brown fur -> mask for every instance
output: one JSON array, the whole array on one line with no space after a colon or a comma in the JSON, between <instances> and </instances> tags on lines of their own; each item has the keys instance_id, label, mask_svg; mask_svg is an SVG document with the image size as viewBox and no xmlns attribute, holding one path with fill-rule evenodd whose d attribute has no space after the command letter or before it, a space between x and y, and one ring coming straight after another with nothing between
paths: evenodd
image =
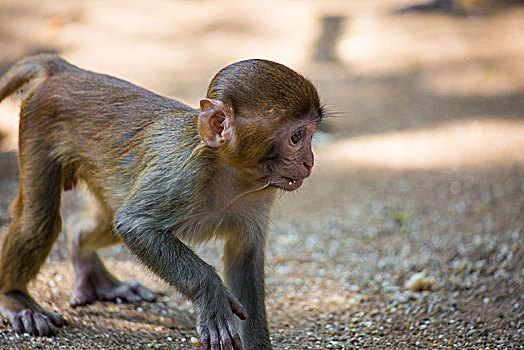
<instances>
[{"instance_id":1,"label":"brown fur","mask_svg":"<svg viewBox=\"0 0 524 350\"><path fill-rule=\"evenodd\" d=\"M221 343L224 348L241 349L240 337L245 349L270 349L264 302L264 250L270 212L277 189L294 190L309 176L313 162L311 136L323 114L316 90L309 81L286 67L270 61L252 60L239 62L222 69L211 82L206 99L201 101L201 110L194 109L116 78L82 70L55 56L41 55L22 60L0 79L0 101L23 86L28 86L21 108L19 153L20 181L19 193L12 207L13 220L4 243L0 268L0 312L16 330L43 335L53 334L65 321L59 316L43 309L28 295L27 284L37 274L61 228L60 202L62 189L71 189L80 181L85 182L94 199L91 211L78 215L71 223L73 259L77 276L72 305L82 305L98 299L154 300L154 294L136 282L120 282L106 270L96 252L97 248L123 241L140 260L194 302L199 312L198 328L205 349ZM214 237L225 239L224 260L228 290L213 270L180 241L201 242ZM245 320L240 323L240 334L236 333L233 314Z\"/></svg>"}]
</instances>

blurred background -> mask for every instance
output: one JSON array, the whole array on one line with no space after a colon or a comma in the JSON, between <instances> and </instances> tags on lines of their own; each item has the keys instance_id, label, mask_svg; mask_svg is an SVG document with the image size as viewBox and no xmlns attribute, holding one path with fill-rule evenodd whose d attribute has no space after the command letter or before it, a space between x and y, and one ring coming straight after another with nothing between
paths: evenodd
<instances>
[{"instance_id":1,"label":"blurred background","mask_svg":"<svg viewBox=\"0 0 524 350\"><path fill-rule=\"evenodd\" d=\"M524 54L522 8L516 3L493 0L454 0L456 10L442 6L429 11L405 10L409 6L417 4L417 0L343 1L151 1L146 4L142 1L17 1L1 0L0 5L0 73L21 57L40 52L53 52L82 67L119 76L162 94L175 97L194 106L203 95L210 79L220 68L237 60L256 57L272 59L295 68L312 79L321 91L324 102L339 117L330 120L335 138L428 127L437 129L451 121L485 118L514 119L522 115L523 58ZM5 132L12 130L12 107L2 104L0 127ZM14 143L11 139L4 147L12 148Z\"/></svg>"},{"instance_id":2,"label":"blurred background","mask_svg":"<svg viewBox=\"0 0 524 350\"><path fill-rule=\"evenodd\" d=\"M313 80L331 116L315 138L316 167L312 176L296 194L283 196L276 211L268 256L269 311L275 348L312 349L399 346L403 348L500 346L505 349L522 344L524 311L524 267L522 262L524 213L524 12L523 1L483 0L313 0L309 1L173 0L84 0L72 1L0 0L0 75L19 59L39 52L52 52L83 68L114 75L196 107L214 73L226 65L245 58L264 58L284 63ZM174 334L170 321L155 318L156 326L134 307L122 306L119 314L127 314L127 323L107 312L107 306L96 305L79 312L67 308L68 293L57 288L46 291L58 273L63 285L72 282L65 237L61 238L43 274L32 286L40 296L70 318L89 315L86 326L79 322L60 335L80 347L79 334L93 327L110 335L92 345L103 347L123 336L129 344L163 342L168 334L184 345L178 334L193 334L194 320L190 306L184 303L171 317L180 321ZM13 98L0 103L0 232L4 233L10 220L6 209L17 190L16 154L19 101ZM137 268L124 249L104 252L114 268L125 276ZM424 291L415 291L403 285L414 273L423 271L431 281ZM179 303L179 297L144 271L141 277L164 292L166 305ZM0 330L0 341L16 349L19 340L10 338L9 330ZM219 266L219 251L203 247L199 251ZM129 329L140 329L141 337L135 339ZM143 306L151 314L164 312L160 309ZM74 203L66 201L65 214Z\"/></svg>"},{"instance_id":3,"label":"blurred background","mask_svg":"<svg viewBox=\"0 0 524 350\"><path fill-rule=\"evenodd\" d=\"M426 3L414 0L352 1L203 1L91 1L18 1L0 0L0 74L21 57L41 52L54 52L81 67L118 76L159 93L174 97L194 107L204 94L209 80L221 68L235 61L248 58L265 58L284 63L310 77L318 87L327 106L337 117L329 120L330 135L336 138L429 128L432 135L448 126L465 127L464 121L490 118L507 126L522 116L524 108L523 90L524 58L522 2L494 0L433 0ZM1 104L0 129L10 136L2 145L8 149L16 148L12 130L16 127L16 103Z\"/></svg>"}]
</instances>

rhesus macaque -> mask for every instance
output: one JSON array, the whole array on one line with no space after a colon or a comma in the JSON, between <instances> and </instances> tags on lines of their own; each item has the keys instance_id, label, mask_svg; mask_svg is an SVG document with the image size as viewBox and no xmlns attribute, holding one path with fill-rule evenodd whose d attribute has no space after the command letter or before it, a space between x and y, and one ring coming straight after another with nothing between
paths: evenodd
<instances>
[{"instance_id":1,"label":"rhesus macaque","mask_svg":"<svg viewBox=\"0 0 524 350\"><path fill-rule=\"evenodd\" d=\"M137 282L121 282L107 271L97 253L97 249L123 241L143 263L193 302L198 312L197 328L203 349L271 349L265 309L264 258L270 211L278 191L295 191L310 174L313 164L311 142L313 133L324 114L315 87L301 75L278 63L256 59L237 62L219 71L210 83L206 97L200 101L200 109L195 109L113 77L82 70L53 55L39 55L20 61L0 79L0 101L27 84L20 112L19 147L20 189L11 210L13 218L4 242L0 266L0 313L16 331L43 336L52 335L67 322L56 313L45 310L29 294L27 284L38 273L61 229L60 203L62 190L71 189L80 181L86 184L96 203L89 210L73 219L69 229L72 236L72 255L76 276L75 290L71 300L71 305L83 305L97 300L154 301L155 294ZM227 288L213 268L202 260L186 245L205 241L213 238L224 239L223 258Z\"/></svg>"}]
</instances>

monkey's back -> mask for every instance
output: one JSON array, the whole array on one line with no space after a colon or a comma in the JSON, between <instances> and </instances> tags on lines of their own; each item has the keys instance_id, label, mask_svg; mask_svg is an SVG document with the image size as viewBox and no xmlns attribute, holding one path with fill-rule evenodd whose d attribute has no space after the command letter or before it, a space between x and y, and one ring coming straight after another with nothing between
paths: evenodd
<instances>
[{"instance_id":1,"label":"monkey's back","mask_svg":"<svg viewBox=\"0 0 524 350\"><path fill-rule=\"evenodd\" d=\"M175 100L164 97L117 78L80 69L55 56L41 55L33 57L45 67L45 76L35 87L30 90L23 101L20 116L20 129L28 143L33 140L42 144L42 148L51 153L61 166L65 178L63 183L73 185L79 180L85 180L91 190L109 209L116 210L131 190L140 174L140 168L147 167L148 149L144 139L150 137L156 128L167 123L173 131L172 138L177 138L187 134L187 129L196 122L197 111ZM118 193L107 193L114 189L118 189ZM178 139L176 144L185 144Z\"/></svg>"}]
</instances>

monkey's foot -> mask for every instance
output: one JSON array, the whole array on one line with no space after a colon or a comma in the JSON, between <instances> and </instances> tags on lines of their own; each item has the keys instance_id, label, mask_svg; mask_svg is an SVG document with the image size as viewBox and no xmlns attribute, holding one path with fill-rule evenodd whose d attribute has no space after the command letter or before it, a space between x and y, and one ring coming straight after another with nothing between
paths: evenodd
<instances>
[{"instance_id":1,"label":"monkey's foot","mask_svg":"<svg viewBox=\"0 0 524 350\"><path fill-rule=\"evenodd\" d=\"M156 300L156 294L135 280L123 281L104 281L107 283L93 283L88 279L77 283L72 297L69 303L74 307L92 303L97 300L106 301L137 303L143 301L152 302Z\"/></svg>"},{"instance_id":2,"label":"monkey's foot","mask_svg":"<svg viewBox=\"0 0 524 350\"><path fill-rule=\"evenodd\" d=\"M31 296L19 291L12 291L0 295L0 313L7 321L16 332L22 333L26 333L37 336L55 336L58 330L57 327L67 325L67 321L57 313L48 311L41 307Z\"/></svg>"},{"instance_id":3,"label":"monkey's foot","mask_svg":"<svg viewBox=\"0 0 524 350\"><path fill-rule=\"evenodd\" d=\"M73 258L76 275L75 289L72 297L69 303L74 307L88 304L97 300L134 303L142 301L152 302L156 300L156 294L135 280L124 281L120 281L111 274L105 267L99 256L95 253L91 253L77 258Z\"/></svg>"}]
</instances>

